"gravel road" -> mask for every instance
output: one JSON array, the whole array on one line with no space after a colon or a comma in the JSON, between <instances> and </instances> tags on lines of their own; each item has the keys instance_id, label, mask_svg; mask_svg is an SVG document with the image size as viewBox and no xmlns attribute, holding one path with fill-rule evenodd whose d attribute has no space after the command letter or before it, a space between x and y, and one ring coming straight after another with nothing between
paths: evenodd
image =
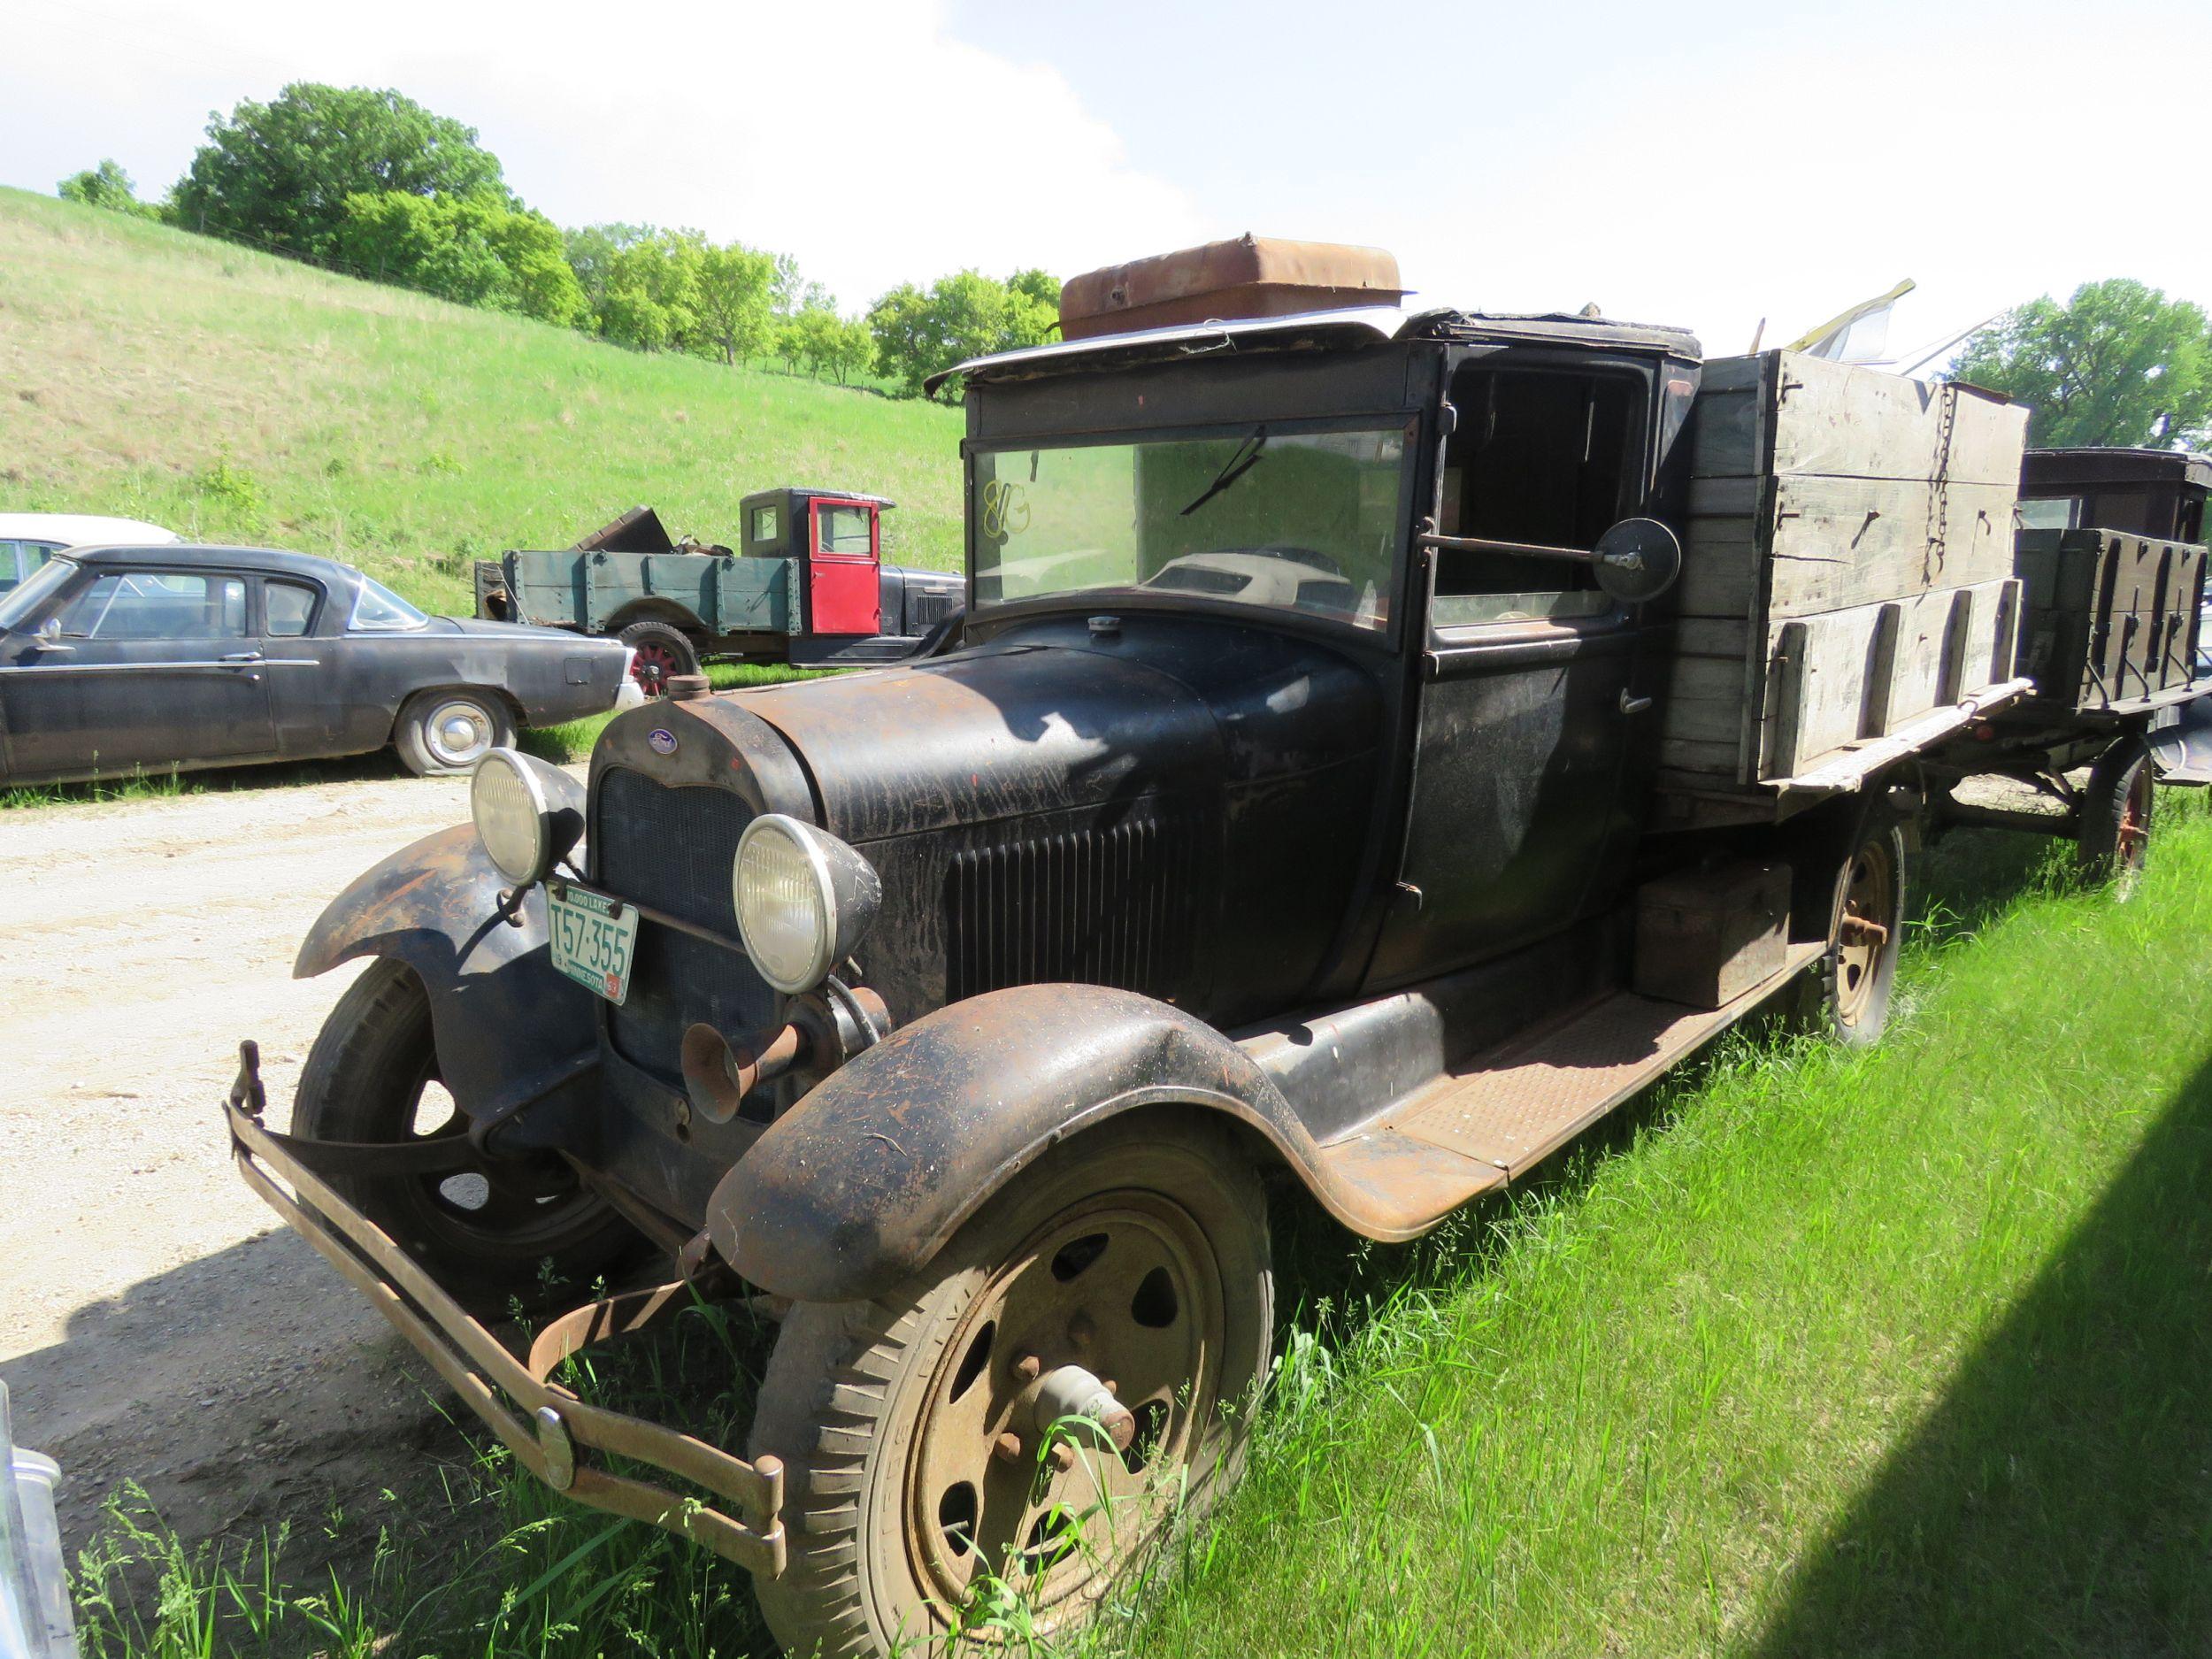
<instances>
[{"instance_id":1,"label":"gravel road","mask_svg":"<svg viewBox=\"0 0 2212 1659\"><path fill-rule=\"evenodd\" d=\"M288 972L297 943L326 901L366 866L411 840L467 817L466 780L409 779L380 764L339 781L0 812L0 944L12 967L0 1009L0 1372L12 1394L17 1439L62 1461L65 1540L73 1551L106 1493L135 1479L188 1537L371 1502L428 1448L458 1448L410 1349L238 1180L215 1110L233 1076L239 1038L261 1041L274 1122L287 1122L293 1086L324 1014L358 968L296 983Z\"/></svg>"}]
</instances>

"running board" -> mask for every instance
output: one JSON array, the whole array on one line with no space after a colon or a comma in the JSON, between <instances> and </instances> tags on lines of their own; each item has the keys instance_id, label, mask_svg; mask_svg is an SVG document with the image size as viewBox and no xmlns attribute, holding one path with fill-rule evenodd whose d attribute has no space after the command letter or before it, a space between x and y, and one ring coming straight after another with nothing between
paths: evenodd
<instances>
[{"instance_id":1,"label":"running board","mask_svg":"<svg viewBox=\"0 0 2212 1659\"><path fill-rule=\"evenodd\" d=\"M1394 1108L1376 1125L1320 1148L1322 1162L1343 1197L1390 1217L1376 1236L1409 1238L1468 1200L1523 1174L1772 995L1821 956L1822 945L1791 945L1782 970L1718 1009L1701 1010L1618 990L1585 1005L1547 1028L1520 1035L1480 1054Z\"/></svg>"}]
</instances>

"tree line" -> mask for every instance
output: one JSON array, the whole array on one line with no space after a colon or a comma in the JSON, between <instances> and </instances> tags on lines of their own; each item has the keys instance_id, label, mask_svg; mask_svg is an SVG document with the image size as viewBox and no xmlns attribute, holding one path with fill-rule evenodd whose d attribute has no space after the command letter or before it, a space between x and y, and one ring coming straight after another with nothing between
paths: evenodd
<instances>
[{"instance_id":1,"label":"tree line","mask_svg":"<svg viewBox=\"0 0 2212 1659\"><path fill-rule=\"evenodd\" d=\"M969 356L1042 342L1056 325L1058 282L1041 270L1025 270L1002 281L972 270L892 289L860 317L847 317L790 255L711 240L698 230L616 223L564 229L519 200L475 130L394 91L298 82L266 104L248 100L213 118L184 175L159 203L142 201L122 167L108 159L59 183L62 198L173 225L467 304L568 326L633 349L690 353L734 365L765 361L840 381L878 373L902 395L922 396L926 380Z\"/></svg>"}]
</instances>

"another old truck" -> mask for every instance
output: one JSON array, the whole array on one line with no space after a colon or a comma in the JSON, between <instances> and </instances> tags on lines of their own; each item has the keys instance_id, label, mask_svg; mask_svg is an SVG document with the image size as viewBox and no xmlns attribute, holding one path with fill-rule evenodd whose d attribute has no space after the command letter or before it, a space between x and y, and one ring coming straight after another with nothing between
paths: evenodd
<instances>
[{"instance_id":1,"label":"another old truck","mask_svg":"<svg viewBox=\"0 0 2212 1659\"><path fill-rule=\"evenodd\" d=\"M478 614L617 637L634 651L633 672L649 697L657 697L672 676L697 673L710 657L804 665L866 665L906 657L960 607L965 583L957 573L889 565L882 562L882 515L895 504L881 496L809 488L780 488L753 493L741 501L740 549L673 541L653 509L636 507L565 550L514 551L476 565Z\"/></svg>"},{"instance_id":2,"label":"another old truck","mask_svg":"<svg viewBox=\"0 0 2212 1659\"><path fill-rule=\"evenodd\" d=\"M1386 255L1254 242L1137 264L1069 288L1066 342L966 363L967 611L922 658L882 672L715 695L694 680L604 731L586 786L513 753L477 773L473 819L396 853L334 901L301 949L302 976L366 956L306 1063L287 1133L267 1125L250 1048L227 1118L241 1173L398 1325L530 1470L580 1501L673 1529L752 1571L773 1630L794 1653L884 1655L942 1631L987 1568L1022 1584L1048 1630L1079 1619L1176 1515L1196 1515L1233 1478L1273 1334L1266 1187L1291 1188L1363 1238L1401 1241L1513 1181L1724 1029L1770 1005L1846 1043L1871 1042L1886 1023L1930 757L2027 695L2012 537L2025 411L1994 397L1776 353L1709 364L1686 333L1585 318L1306 305L1400 287ZM718 1446L588 1401L556 1378L565 1356L705 1298L747 1296L781 1318L747 1446ZM543 1263L580 1284L644 1256L660 1271L507 1347L476 1311L535 1291ZM1164 303L1208 319L1117 333L1113 312Z\"/></svg>"}]
</instances>

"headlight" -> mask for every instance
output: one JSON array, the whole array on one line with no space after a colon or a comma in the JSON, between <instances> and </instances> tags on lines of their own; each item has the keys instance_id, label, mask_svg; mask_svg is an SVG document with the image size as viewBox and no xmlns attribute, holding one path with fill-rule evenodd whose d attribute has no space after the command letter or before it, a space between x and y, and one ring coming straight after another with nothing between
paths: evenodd
<instances>
[{"instance_id":1,"label":"headlight","mask_svg":"<svg viewBox=\"0 0 2212 1659\"><path fill-rule=\"evenodd\" d=\"M811 989L855 949L874 918L882 893L877 874L861 854L837 839L786 815L767 813L753 820L740 838L733 873L733 902L744 946L764 979L778 991L794 995Z\"/></svg>"},{"instance_id":2,"label":"headlight","mask_svg":"<svg viewBox=\"0 0 2212 1659\"><path fill-rule=\"evenodd\" d=\"M472 815L479 838L495 866L519 887L542 879L557 860L572 849L582 831L583 818L572 780L540 762L511 749L494 749L478 764L470 787Z\"/></svg>"}]
</instances>

